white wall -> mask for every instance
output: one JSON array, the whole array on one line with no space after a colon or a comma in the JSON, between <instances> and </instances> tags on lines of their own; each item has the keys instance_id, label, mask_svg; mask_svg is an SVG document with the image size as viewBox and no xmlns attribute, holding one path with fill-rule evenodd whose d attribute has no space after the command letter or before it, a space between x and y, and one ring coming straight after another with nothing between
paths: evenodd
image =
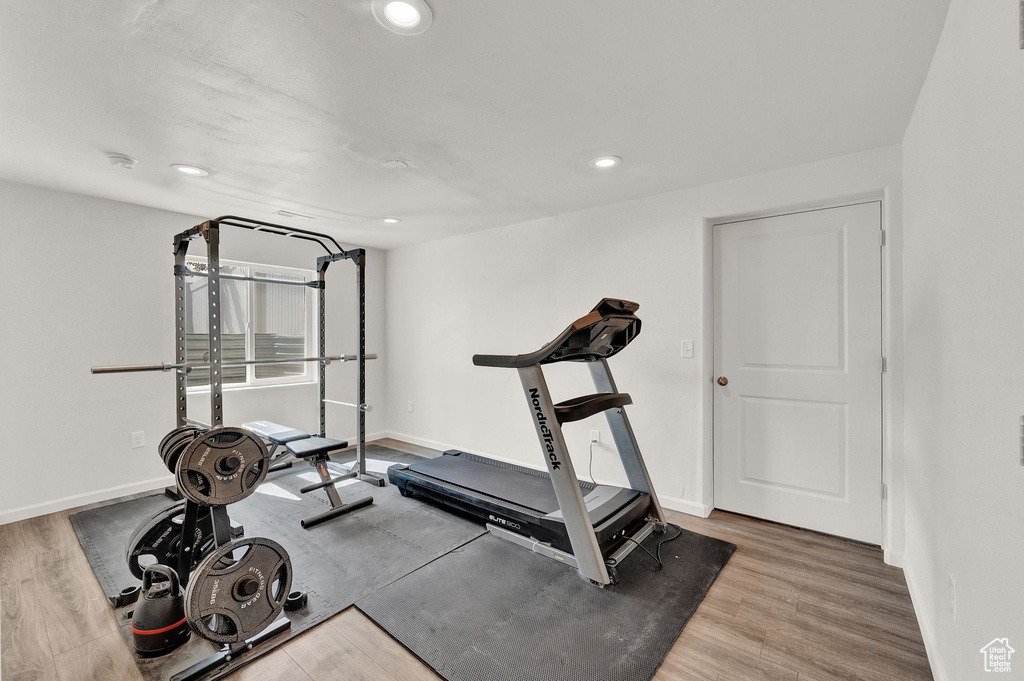
<instances>
[{"instance_id":1,"label":"white wall","mask_svg":"<svg viewBox=\"0 0 1024 681\"><path fill-rule=\"evenodd\" d=\"M1021 465L1021 415L1024 411L1024 221L1024 52L1018 48L1018 0L954 0L925 84L904 140L905 194L905 304L907 508L906 572L938 681L983 677L981 647L996 637L1007 637L1016 651L1013 679L1024 675L1024 469ZM956 622L951 615L948 598L948 575L956 578L958 599Z\"/></svg>"},{"instance_id":2,"label":"white wall","mask_svg":"<svg viewBox=\"0 0 1024 681\"><path fill-rule=\"evenodd\" d=\"M605 296L639 301L644 330L636 342L610 361L620 389L633 395L630 417L662 502L672 508L707 515L711 502L710 468L706 465L710 442L705 399L711 384L706 358L709 220L721 217L770 213L793 208L826 205L850 198L886 196L888 228L898 231L900 162L899 147L888 147L789 169L387 251L388 400L389 426L396 437L438 447L453 446L542 468L542 461L516 371L473 367L473 353L517 354L538 348ZM568 362L545 367L556 401L593 391L586 369ZM565 427L579 475L586 477L589 429L602 428L604 443L611 439L602 416ZM595 451L594 474L599 480L624 483L613 448L603 445ZM696 358L680 359L680 339L695 339Z\"/></svg>"},{"instance_id":3,"label":"white wall","mask_svg":"<svg viewBox=\"0 0 1024 681\"><path fill-rule=\"evenodd\" d=\"M200 218L0 181L0 203L4 210L0 256L0 449L0 523L168 484L172 480L155 452L161 436L174 426L173 375L167 372L93 376L88 369L94 365L161 362L173 360L173 290L171 237L198 222ZM261 418L315 430L315 385L226 391L225 424ZM368 418L368 432L380 432L386 419L384 354L384 258L381 251L368 251L368 350L381 353L381 359L368 363L368 399L375 408ZM223 258L313 268L318 254L311 244L224 228L221 254ZM342 261L328 270L328 351L350 353L355 347L354 267ZM350 401L354 399L354 363L328 367L328 398ZM355 433L353 411L328 405L328 431L331 436L352 438ZM190 399L195 417L208 420L208 393ZM147 446L130 450L130 431L145 431Z\"/></svg>"}]
</instances>

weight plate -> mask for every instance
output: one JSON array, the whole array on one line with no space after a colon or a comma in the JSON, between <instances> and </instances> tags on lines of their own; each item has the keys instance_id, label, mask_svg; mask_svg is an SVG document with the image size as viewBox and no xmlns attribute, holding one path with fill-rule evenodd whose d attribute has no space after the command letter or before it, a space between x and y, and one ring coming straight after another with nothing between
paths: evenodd
<instances>
[{"instance_id":1,"label":"weight plate","mask_svg":"<svg viewBox=\"0 0 1024 681\"><path fill-rule=\"evenodd\" d=\"M194 436L199 430L198 428L187 426L175 431L162 442L161 452L164 454L178 442L184 439Z\"/></svg>"},{"instance_id":2,"label":"weight plate","mask_svg":"<svg viewBox=\"0 0 1024 681\"><path fill-rule=\"evenodd\" d=\"M169 450L173 448L178 442L184 439L188 441L188 435L190 435L189 431L181 432L180 431L169 437L166 442L162 444L160 451L161 457L165 464L167 463Z\"/></svg>"},{"instance_id":3,"label":"weight plate","mask_svg":"<svg viewBox=\"0 0 1024 681\"><path fill-rule=\"evenodd\" d=\"M164 461L165 465L171 473L175 473L177 461L188 445L201 435L205 431L199 430L195 430L197 431L185 433L181 436L172 440L170 445L166 449L164 456Z\"/></svg>"},{"instance_id":4,"label":"weight plate","mask_svg":"<svg viewBox=\"0 0 1024 681\"><path fill-rule=\"evenodd\" d=\"M163 437L158 446L158 451L163 457L164 448L168 442L170 438L181 431L181 427L176 427L170 431Z\"/></svg>"},{"instance_id":5,"label":"weight plate","mask_svg":"<svg viewBox=\"0 0 1024 681\"><path fill-rule=\"evenodd\" d=\"M166 434L162 439L158 447L158 451L162 459L166 457L166 450L172 439L179 437L186 432L195 432L201 430L195 426L188 425L175 428Z\"/></svg>"},{"instance_id":6,"label":"weight plate","mask_svg":"<svg viewBox=\"0 0 1024 681\"><path fill-rule=\"evenodd\" d=\"M130 539L126 551L126 561L132 575L141 580L146 566L157 563L177 568L181 544L185 502L181 501L161 510L140 524ZM192 546L193 566L197 564L214 546L213 524L210 509L201 507L198 515L196 531Z\"/></svg>"},{"instance_id":7,"label":"weight plate","mask_svg":"<svg viewBox=\"0 0 1024 681\"><path fill-rule=\"evenodd\" d=\"M269 468L270 456L263 441L247 430L235 427L218 427L201 434L187 446L176 462L176 478L179 491L187 498L198 503L210 505L227 505L241 500L253 493L266 477Z\"/></svg>"},{"instance_id":8,"label":"weight plate","mask_svg":"<svg viewBox=\"0 0 1024 681\"><path fill-rule=\"evenodd\" d=\"M197 634L216 643L235 643L252 637L274 622L283 610L292 583L292 568L288 554L280 545L269 539L255 537L234 540L210 553L196 568L190 577L185 594L185 614L189 623Z\"/></svg>"}]
</instances>

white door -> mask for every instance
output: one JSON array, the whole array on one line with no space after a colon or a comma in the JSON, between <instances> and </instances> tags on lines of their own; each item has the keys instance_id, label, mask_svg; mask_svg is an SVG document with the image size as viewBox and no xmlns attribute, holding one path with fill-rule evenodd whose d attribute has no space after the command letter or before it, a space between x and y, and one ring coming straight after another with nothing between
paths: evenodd
<instances>
[{"instance_id":1,"label":"white door","mask_svg":"<svg viewBox=\"0 0 1024 681\"><path fill-rule=\"evenodd\" d=\"M880 203L876 202L719 225L715 227L715 344L714 459L715 507L876 544L881 540L881 296Z\"/></svg>"}]
</instances>

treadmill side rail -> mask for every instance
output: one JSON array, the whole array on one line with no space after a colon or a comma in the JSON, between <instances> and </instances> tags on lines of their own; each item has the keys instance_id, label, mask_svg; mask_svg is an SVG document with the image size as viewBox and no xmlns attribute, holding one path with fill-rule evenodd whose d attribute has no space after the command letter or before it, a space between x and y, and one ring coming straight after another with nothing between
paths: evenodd
<instances>
[{"instance_id":1,"label":"treadmill side rail","mask_svg":"<svg viewBox=\"0 0 1024 681\"><path fill-rule=\"evenodd\" d=\"M497 525L487 523L486 527L491 534L531 550L537 553L564 563L578 569L578 563L573 555L559 550L551 545L511 531Z\"/></svg>"},{"instance_id":2,"label":"treadmill side rail","mask_svg":"<svg viewBox=\"0 0 1024 681\"><path fill-rule=\"evenodd\" d=\"M631 489L648 493L651 497L652 515L663 528L667 521L641 454L628 418L623 406L604 412ZM606 359L587 364L596 388L600 392L617 393L617 388Z\"/></svg>"},{"instance_id":3,"label":"treadmill side rail","mask_svg":"<svg viewBox=\"0 0 1024 681\"><path fill-rule=\"evenodd\" d=\"M489 532L494 535L545 556L579 569L579 565L574 555L559 550L551 545L517 533L496 525L488 523L486 526ZM654 521L648 521L637 531L632 535L630 540L624 540L617 550L612 553L606 558L607 567L615 568L645 540L658 530L658 524ZM604 586L613 581L600 584Z\"/></svg>"},{"instance_id":4,"label":"treadmill side rail","mask_svg":"<svg viewBox=\"0 0 1024 681\"><path fill-rule=\"evenodd\" d=\"M632 535L631 541L624 541L617 550L607 557L607 563L612 566L616 566L645 540L655 532L659 530L659 524L654 521L649 521L638 531Z\"/></svg>"},{"instance_id":5,"label":"treadmill side rail","mask_svg":"<svg viewBox=\"0 0 1024 681\"><path fill-rule=\"evenodd\" d=\"M545 459L579 571L586 577L600 584L609 584L611 580L573 467L540 364L518 367L520 377Z\"/></svg>"}]
</instances>

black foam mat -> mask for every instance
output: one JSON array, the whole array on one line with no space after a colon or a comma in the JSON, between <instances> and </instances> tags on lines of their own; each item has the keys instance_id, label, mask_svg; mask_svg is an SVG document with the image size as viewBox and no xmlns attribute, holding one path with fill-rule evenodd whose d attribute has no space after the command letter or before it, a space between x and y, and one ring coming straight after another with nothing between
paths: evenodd
<instances>
[{"instance_id":1,"label":"black foam mat","mask_svg":"<svg viewBox=\"0 0 1024 681\"><path fill-rule=\"evenodd\" d=\"M232 518L245 526L245 537L272 537L289 551L295 572L293 588L309 592L309 603L303 610L287 614L293 629L222 668L213 678L219 678L354 604L449 681L594 681L649 681L733 551L734 545L685 531L662 550L666 568L655 571L653 561L638 549L620 567L621 583L601 590L582 579L574 569L487 534L481 525L421 500L401 498L396 487L376 488L361 482L340 486L339 493L347 501L371 493L375 504L305 531L298 521L326 508L325 494L300 495L298 489L316 479L314 470L300 462L293 469L271 474L259 492L228 508ZM109 596L136 582L125 566L125 543L141 521L172 502L160 493L96 505L71 516L71 521L99 582ZM194 636L189 643L166 657L136 660L147 681L160 681L216 652L217 646ZM371 444L366 451L372 468L384 472L390 463L415 463L422 458ZM131 606L118 612L125 645L131 646L130 622L122 617ZM658 538L652 537L644 544L653 551Z\"/></svg>"},{"instance_id":2,"label":"black foam mat","mask_svg":"<svg viewBox=\"0 0 1024 681\"><path fill-rule=\"evenodd\" d=\"M306 591L310 600L304 609L287 614L292 623L291 632L266 645L264 651L336 614L359 599L482 534L485 530L478 524L437 508L404 500L393 485L381 489L359 481L339 486L339 494L346 501L370 494L375 498L372 505L306 530L301 528L298 521L328 508L325 492L319 491L303 496L298 489L318 479L312 467L298 461L293 468L269 474L266 482L250 497L229 507L231 519L243 524L246 537L268 537L280 543L289 553L295 574L292 589ZM128 571L125 561L126 543L140 522L173 502L160 493L122 501L95 505L71 516L71 521L95 574L107 596L116 595L122 588L139 583ZM146 678L162 680L217 651L216 645L194 636L189 643L168 656L136 661ZM371 444L366 450L370 467L383 472L390 463L412 463L422 458ZM131 646L129 622L119 619L126 644ZM240 665L235 663L222 670L223 675Z\"/></svg>"},{"instance_id":3,"label":"black foam mat","mask_svg":"<svg viewBox=\"0 0 1024 681\"><path fill-rule=\"evenodd\" d=\"M678 539L663 546L664 569L657 570L652 558L636 549L620 567L620 584L601 589L582 579L576 570L487 534L356 602L358 607L448 681L649 681L735 549L734 545L683 530ZM660 536L647 539L644 546L653 551Z\"/></svg>"}]
</instances>

